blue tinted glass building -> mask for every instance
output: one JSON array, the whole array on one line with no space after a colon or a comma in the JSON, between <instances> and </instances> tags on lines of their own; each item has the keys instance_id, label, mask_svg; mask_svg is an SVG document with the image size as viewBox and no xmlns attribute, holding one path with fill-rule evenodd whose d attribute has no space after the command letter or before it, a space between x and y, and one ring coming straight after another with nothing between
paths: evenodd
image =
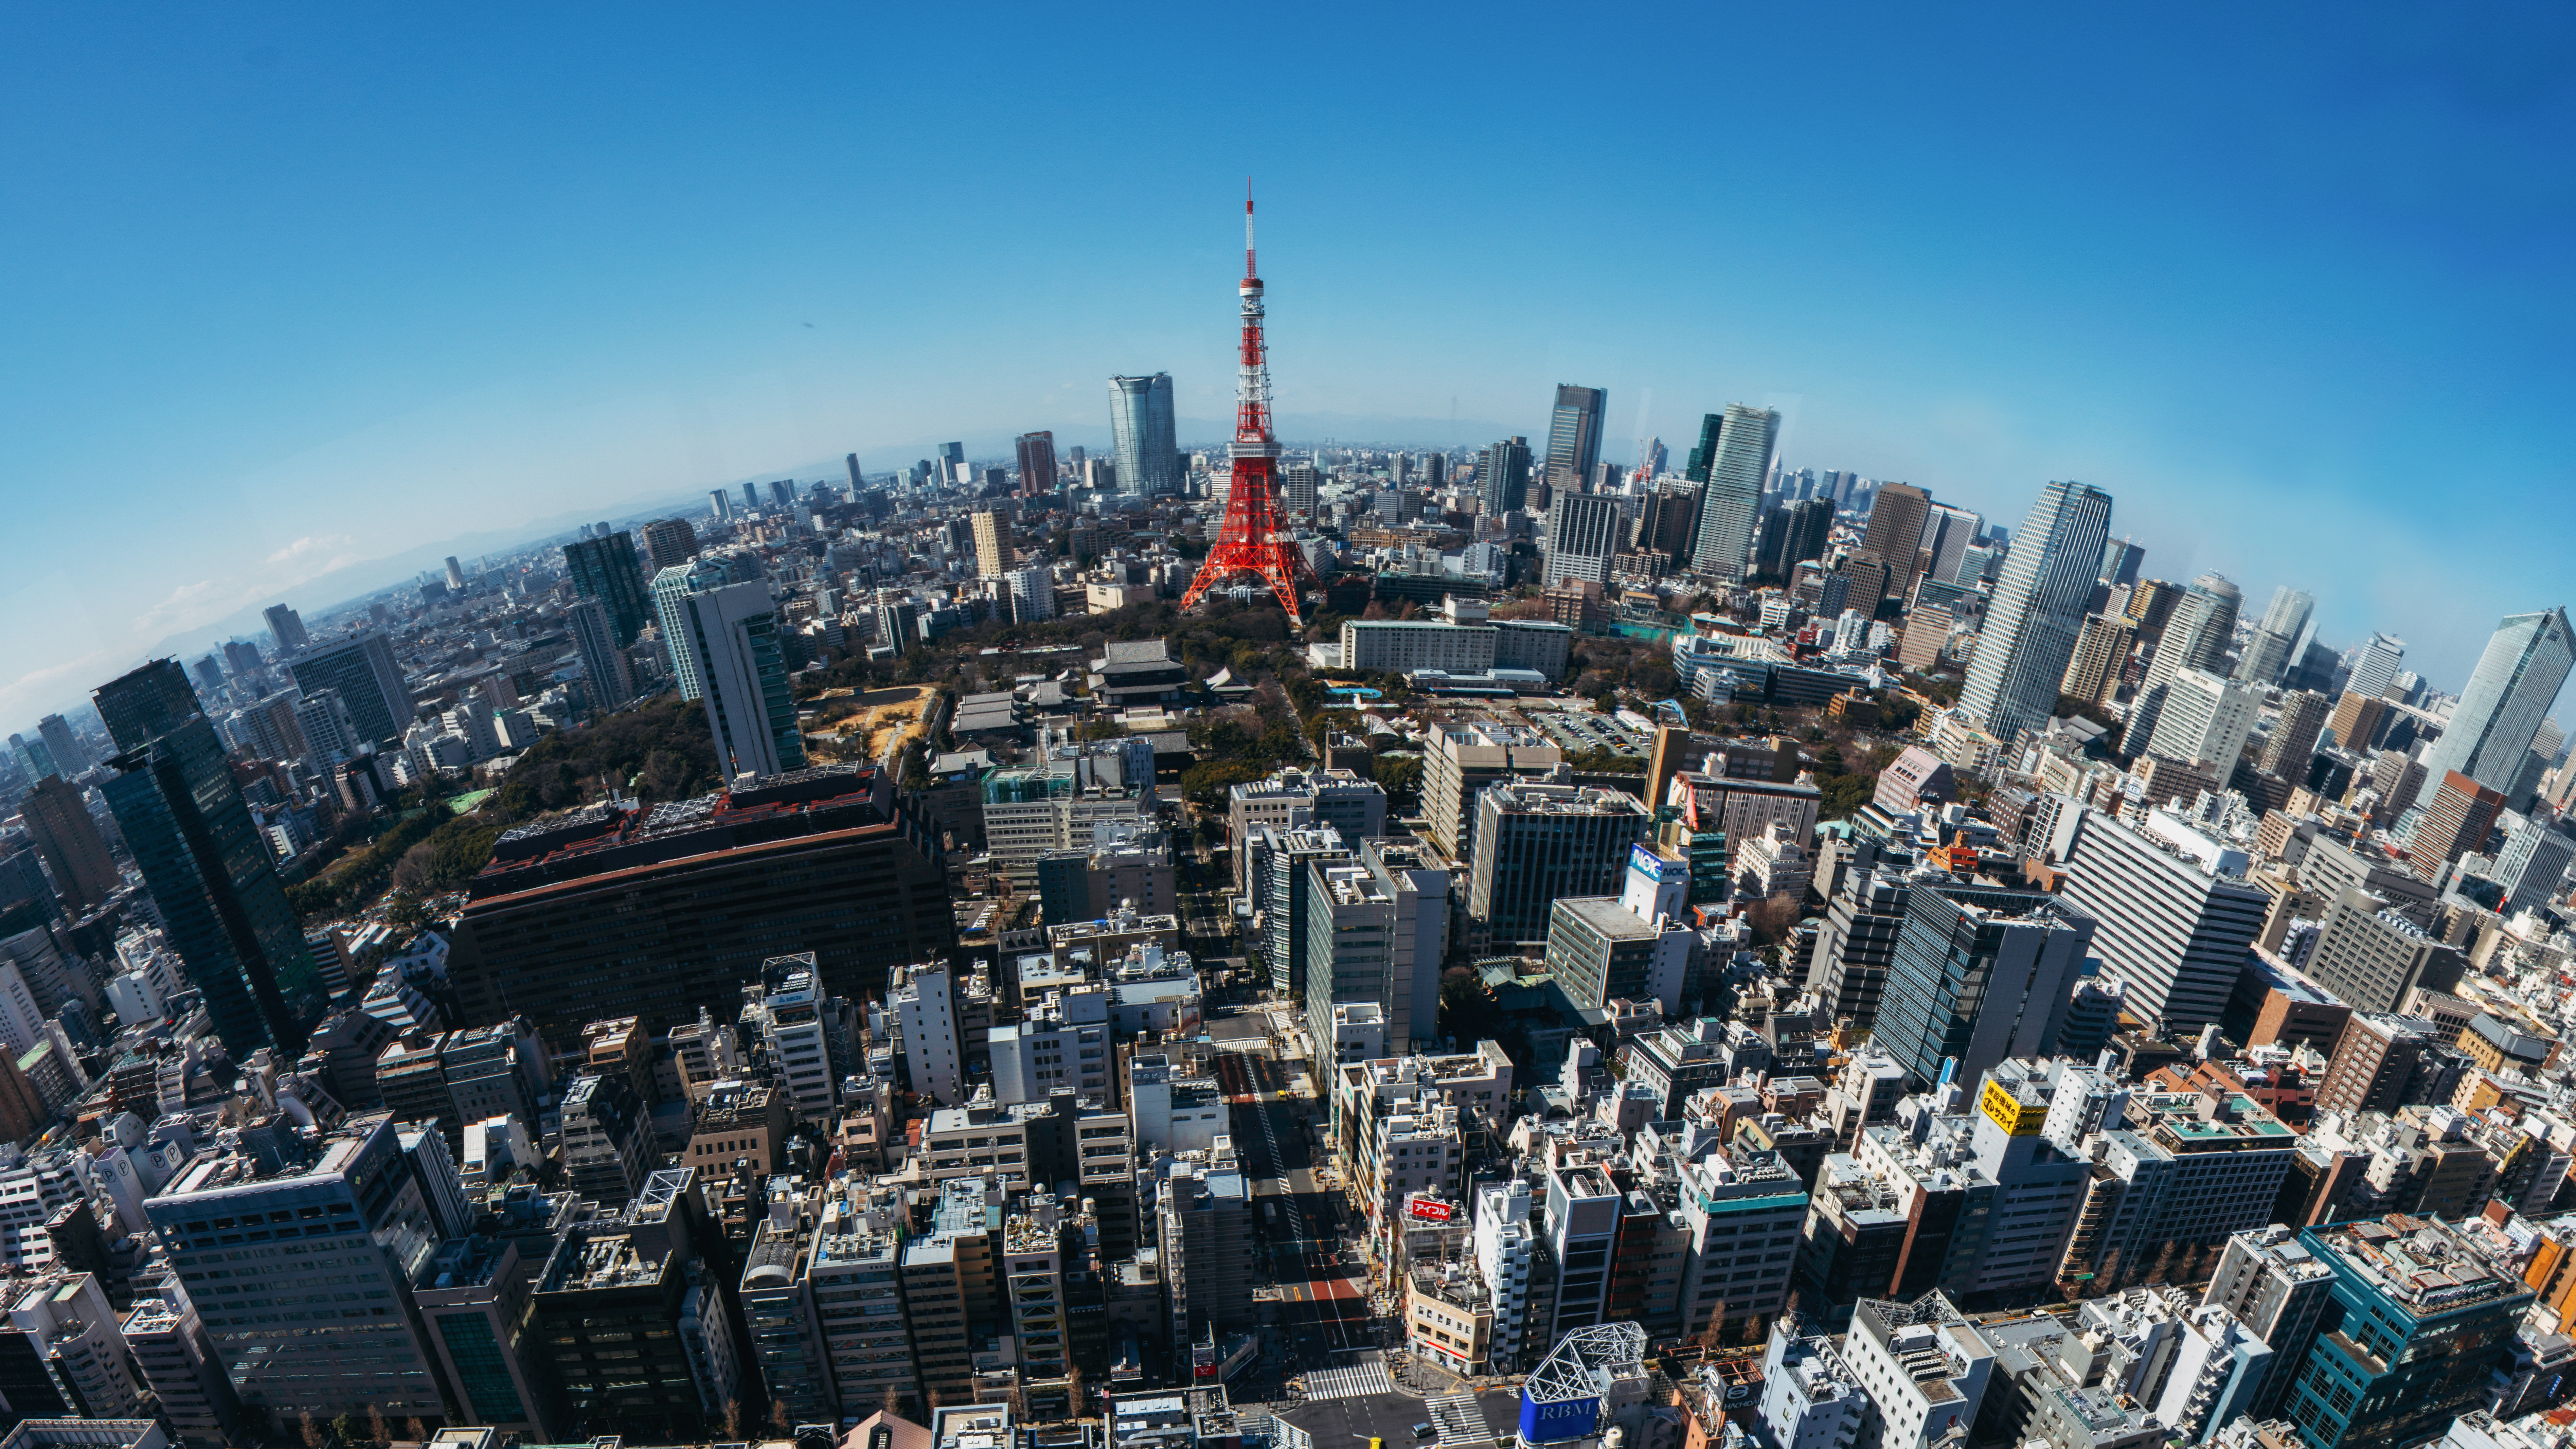
<instances>
[{"instance_id":1,"label":"blue tinted glass building","mask_svg":"<svg viewBox=\"0 0 2576 1449\"><path fill-rule=\"evenodd\" d=\"M1172 381L1167 373L1144 376L1120 376L1110 379L1111 420L1118 491L1125 495L1148 497L1176 495L1180 487Z\"/></svg>"},{"instance_id":2,"label":"blue tinted glass building","mask_svg":"<svg viewBox=\"0 0 2576 1449\"><path fill-rule=\"evenodd\" d=\"M2281 1408L2314 1449L2368 1449L2420 1442L2440 1434L2453 1416L2479 1406L2491 1369L2535 1295L2510 1272L2486 1258L2464 1233L2435 1219L2394 1214L2307 1230L2300 1243L2335 1273L2331 1294L2305 1362L2280 1370L2297 1372Z\"/></svg>"}]
</instances>

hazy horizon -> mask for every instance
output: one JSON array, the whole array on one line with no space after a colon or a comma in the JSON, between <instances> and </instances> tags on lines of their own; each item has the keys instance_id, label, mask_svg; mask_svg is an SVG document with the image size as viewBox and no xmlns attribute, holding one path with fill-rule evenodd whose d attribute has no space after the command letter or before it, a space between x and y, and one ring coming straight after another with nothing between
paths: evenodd
<instances>
[{"instance_id":1,"label":"hazy horizon","mask_svg":"<svg viewBox=\"0 0 2576 1449\"><path fill-rule=\"evenodd\" d=\"M2550 10L2293 9L2207 19L2058 11L1962 18L1884 6L1834 12L1623 12L1568 26L1555 12L1159 16L629 12L620 27L493 10L426 24L370 12L30 12L16 17L0 113L28 224L0 239L17 294L0 444L20 536L49 541L11 580L0 638L0 720L33 721L173 640L465 537L502 537L852 452L882 469L927 440L1105 434L1108 375L1168 370L1184 415L1221 420L1228 404L1244 175L1257 187L1279 406L1288 415L1393 420L1461 448L1491 429L1542 437L1556 383L1609 389L1608 458L1652 432L1680 456L1701 414L1740 400L1783 405L1785 461L1908 481L2011 527L2052 477L2101 486L2156 577L2223 571L2257 604L2284 583L2316 594L2320 637L2343 646L2385 629L2436 688L2458 690L2497 618L2569 602L2547 560L2576 546L2564 428L2570 283L2569 16ZM1580 106L1495 104L1492 85L1612 76ZM1721 86L1657 60L1737 55ZM866 75L851 56L917 57L911 80ZM1285 87L1292 104L1242 108L1245 85Z\"/></svg>"}]
</instances>

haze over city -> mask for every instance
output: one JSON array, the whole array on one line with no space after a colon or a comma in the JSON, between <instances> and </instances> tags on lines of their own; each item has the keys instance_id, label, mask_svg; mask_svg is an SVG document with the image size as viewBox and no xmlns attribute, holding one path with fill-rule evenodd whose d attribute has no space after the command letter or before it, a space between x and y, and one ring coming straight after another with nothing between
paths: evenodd
<instances>
[{"instance_id":1,"label":"haze over city","mask_svg":"<svg viewBox=\"0 0 2576 1449\"><path fill-rule=\"evenodd\" d=\"M2552 602L2516 592L2532 573L2484 566L2498 518L2543 558L2570 546L2560 422L2569 389L2565 17L2522 10L2511 46L2459 16L2289 10L2229 18L2223 40L2137 16L1935 17L1896 9L1762 16L1755 56L1722 12L1547 26L1550 75L1587 78L1583 105L1502 105L1483 88L1534 59L1512 15L1312 17L1037 17L959 30L935 14L805 15L772 31L669 10L608 30L542 15L423 29L382 16L272 10L16 18L0 135L32 224L0 240L17 293L1 453L20 530L59 538L112 495L129 514L114 551L23 566L1 604L0 717L76 703L89 677L276 593L310 606L387 581L360 566L432 542L649 501L855 451L886 467L953 436L986 453L1027 428L1102 428L1104 375L1171 370L1185 418L1224 419L1230 341L1203 302L1231 265L1225 198L1255 176L1277 256L1282 411L1346 417L1351 440L1480 447L1485 435L1362 438L1373 416L1538 430L1555 381L1609 389L1608 457L1735 400L1788 400L1787 461L1912 481L2005 518L2053 476L2106 486L2175 578L2218 567L2253 591L2308 587L2329 639L2402 634L2436 681L2456 688L2496 616ZM1658 63L1731 55L1722 86Z\"/></svg>"}]
</instances>

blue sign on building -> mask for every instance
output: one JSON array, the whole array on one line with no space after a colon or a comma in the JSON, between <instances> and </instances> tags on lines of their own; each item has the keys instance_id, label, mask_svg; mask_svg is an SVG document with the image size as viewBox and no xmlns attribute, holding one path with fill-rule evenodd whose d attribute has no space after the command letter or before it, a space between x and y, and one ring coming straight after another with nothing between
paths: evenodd
<instances>
[{"instance_id":1,"label":"blue sign on building","mask_svg":"<svg viewBox=\"0 0 2576 1449\"><path fill-rule=\"evenodd\" d=\"M1596 1396L1545 1402L1535 1401L1525 1387L1520 1417L1520 1437L1525 1443L1540 1444L1582 1438L1592 1433L1598 1421L1601 1402Z\"/></svg>"}]
</instances>

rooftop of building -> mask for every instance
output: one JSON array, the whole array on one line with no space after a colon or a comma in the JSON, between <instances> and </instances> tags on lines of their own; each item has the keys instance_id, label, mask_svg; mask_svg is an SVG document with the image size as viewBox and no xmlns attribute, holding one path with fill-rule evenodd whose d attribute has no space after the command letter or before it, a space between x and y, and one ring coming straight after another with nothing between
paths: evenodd
<instances>
[{"instance_id":1,"label":"rooftop of building","mask_svg":"<svg viewBox=\"0 0 2576 1449\"><path fill-rule=\"evenodd\" d=\"M1508 780L1489 787L1479 796L1504 813L1525 815L1644 816L1649 813L1637 796L1627 791L1608 787L1550 783L1528 780Z\"/></svg>"},{"instance_id":2,"label":"rooftop of building","mask_svg":"<svg viewBox=\"0 0 2576 1449\"><path fill-rule=\"evenodd\" d=\"M671 1264L673 1245L666 1234L636 1232L628 1225L614 1218L566 1236L544 1267L535 1285L538 1292L571 1292L654 1286L664 1281Z\"/></svg>"},{"instance_id":3,"label":"rooftop of building","mask_svg":"<svg viewBox=\"0 0 2576 1449\"><path fill-rule=\"evenodd\" d=\"M895 822L894 782L874 765L834 763L766 778L755 785L647 807L628 802L595 805L532 820L503 834L495 844L492 859L467 887L474 901L611 872L780 839Z\"/></svg>"},{"instance_id":4,"label":"rooftop of building","mask_svg":"<svg viewBox=\"0 0 2576 1449\"><path fill-rule=\"evenodd\" d=\"M179 1198L219 1193L293 1179L316 1181L347 1172L365 1149L373 1127L391 1120L382 1113L352 1120L337 1132L316 1143L300 1134L284 1118L263 1118L243 1126L240 1138L227 1141L213 1151L201 1151L151 1200L156 1204Z\"/></svg>"},{"instance_id":5,"label":"rooftop of building","mask_svg":"<svg viewBox=\"0 0 2576 1449\"><path fill-rule=\"evenodd\" d=\"M477 1235L446 1241L420 1271L413 1285L416 1290L470 1289L486 1286L508 1265L517 1264L517 1245L509 1239Z\"/></svg>"},{"instance_id":6,"label":"rooftop of building","mask_svg":"<svg viewBox=\"0 0 2576 1449\"><path fill-rule=\"evenodd\" d=\"M2067 1344L2078 1336L2072 1321L2050 1314L2012 1320L1979 1322L1976 1332L1993 1348L1997 1378L2038 1373L2048 1377L2052 1397L2093 1435L2125 1437L2151 1427L2154 1415L2144 1406L2106 1383L2087 1388L2063 1364Z\"/></svg>"},{"instance_id":7,"label":"rooftop of building","mask_svg":"<svg viewBox=\"0 0 2576 1449\"><path fill-rule=\"evenodd\" d=\"M1599 936L1614 942L1658 939L1665 933L1655 923L1642 918L1616 897L1559 897L1553 902L1552 911L1576 921Z\"/></svg>"},{"instance_id":8,"label":"rooftop of building","mask_svg":"<svg viewBox=\"0 0 2576 1449\"><path fill-rule=\"evenodd\" d=\"M2473 1251L2467 1238L2438 1219L2394 1213L2378 1219L2365 1219L2308 1229L2307 1240L2396 1306L2416 1318L2439 1316L2520 1294L2528 1295L2520 1281Z\"/></svg>"}]
</instances>

